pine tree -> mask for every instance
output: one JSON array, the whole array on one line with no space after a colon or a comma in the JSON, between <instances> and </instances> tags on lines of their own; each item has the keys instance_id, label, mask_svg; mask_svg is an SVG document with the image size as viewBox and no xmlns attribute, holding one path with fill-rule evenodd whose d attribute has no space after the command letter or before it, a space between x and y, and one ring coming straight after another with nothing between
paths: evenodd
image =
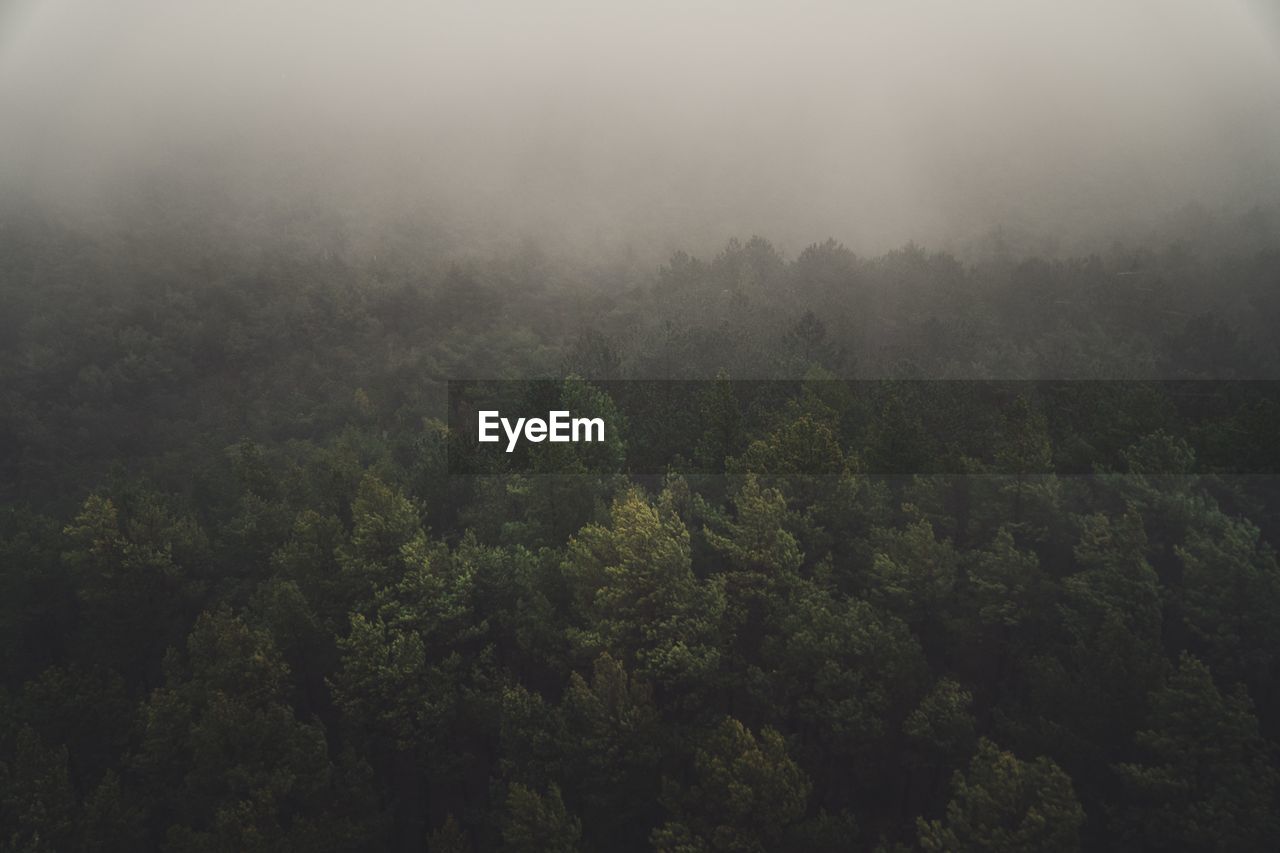
<instances>
[{"instance_id":1,"label":"pine tree","mask_svg":"<svg viewBox=\"0 0 1280 853\"><path fill-rule=\"evenodd\" d=\"M917 820L920 847L926 850L953 853L1033 853L1066 853L1080 849L1079 831L1084 821L1084 812L1076 798L1069 778L1050 760L1042 757L1028 762L1019 759L983 738L966 772L957 772L952 783L953 794L942 820Z\"/></svg>"}]
</instances>

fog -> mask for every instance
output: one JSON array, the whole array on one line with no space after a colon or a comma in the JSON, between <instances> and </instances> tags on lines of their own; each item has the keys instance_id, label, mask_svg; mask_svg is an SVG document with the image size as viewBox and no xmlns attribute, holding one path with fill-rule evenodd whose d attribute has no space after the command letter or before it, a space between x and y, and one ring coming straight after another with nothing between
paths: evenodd
<instances>
[{"instance_id":1,"label":"fog","mask_svg":"<svg viewBox=\"0 0 1280 853\"><path fill-rule=\"evenodd\" d=\"M1192 201L1211 210L1274 203L1280 196L1280 19L1261 2L1133 2L602 3L216 2L20 2L0 6L0 183L7 198L31 198L82 222L175 221L215 209L250 232L309 210L358 243L375 242L390 222L410 222L435 241L461 250L532 239L563 248L624 249L660 256L677 247L704 251L735 235L764 234L789 252L830 235L865 253L915 241L946 246L973 239L998 226L1078 246L1136 232Z\"/></svg>"}]
</instances>

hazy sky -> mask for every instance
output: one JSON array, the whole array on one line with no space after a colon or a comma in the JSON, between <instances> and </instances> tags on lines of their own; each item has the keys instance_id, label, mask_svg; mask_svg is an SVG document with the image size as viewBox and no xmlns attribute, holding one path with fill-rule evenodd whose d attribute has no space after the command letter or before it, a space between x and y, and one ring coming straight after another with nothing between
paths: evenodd
<instances>
[{"instance_id":1,"label":"hazy sky","mask_svg":"<svg viewBox=\"0 0 1280 853\"><path fill-rule=\"evenodd\" d=\"M0 4L0 183L54 202L105 209L157 178L241 209L318 202L364 227L415 210L454 235L695 249L758 232L793 250L830 235L866 252L913 240L936 243L976 236L996 224L1074 236L1156 219L1186 202L1241 205L1280 200L1280 21L1269 4L1218 0L1072 0L1068 2L525 2L179 2L13 0Z\"/></svg>"}]
</instances>

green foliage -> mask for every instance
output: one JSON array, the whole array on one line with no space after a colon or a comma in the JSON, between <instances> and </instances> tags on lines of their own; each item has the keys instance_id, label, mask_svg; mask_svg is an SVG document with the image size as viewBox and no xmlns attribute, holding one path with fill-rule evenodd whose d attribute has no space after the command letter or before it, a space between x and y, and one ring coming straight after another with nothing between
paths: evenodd
<instances>
[{"instance_id":1,"label":"green foliage","mask_svg":"<svg viewBox=\"0 0 1280 853\"><path fill-rule=\"evenodd\" d=\"M976 722L973 716L973 694L951 679L941 679L904 722L903 729L925 761L936 762L944 766L956 764L964 757L971 754L976 744Z\"/></svg>"},{"instance_id":2,"label":"green foliage","mask_svg":"<svg viewBox=\"0 0 1280 853\"><path fill-rule=\"evenodd\" d=\"M375 589L396 582L425 559L426 540L417 511L405 496L372 475L366 475L361 481L352 509L352 528L349 546L341 547L338 552L341 570L347 576L352 587L358 589Z\"/></svg>"},{"instance_id":3,"label":"green foliage","mask_svg":"<svg viewBox=\"0 0 1280 853\"><path fill-rule=\"evenodd\" d=\"M1280 831L1275 808L1279 778L1272 761L1272 746L1261 737L1248 695L1239 687L1224 694L1216 686L1206 665L1184 652L1175 671L1151 697L1151 712L1145 728L1136 734L1142 761L1118 764L1115 769L1129 796L1126 807L1116 809L1119 833L1132 844L1153 849L1214 850L1266 849Z\"/></svg>"},{"instance_id":4,"label":"green foliage","mask_svg":"<svg viewBox=\"0 0 1280 853\"><path fill-rule=\"evenodd\" d=\"M509 787L506 803L506 820L502 833L505 849L517 853L574 853L580 849L581 823L566 811L559 789L553 784L544 795L517 783Z\"/></svg>"},{"instance_id":5,"label":"green foliage","mask_svg":"<svg viewBox=\"0 0 1280 853\"><path fill-rule=\"evenodd\" d=\"M650 686L629 676L620 663L605 653L595 661L590 683L573 672L560 710L564 723L564 741L555 752L567 783L591 814L599 816L592 830L602 846L612 839L634 837L652 823L660 765L667 741Z\"/></svg>"},{"instance_id":6,"label":"green foliage","mask_svg":"<svg viewBox=\"0 0 1280 853\"><path fill-rule=\"evenodd\" d=\"M812 586L801 587L782 614L776 633L767 640L764 651L765 670L773 673L773 694L789 718L802 722L809 738L816 742L824 753L849 757L882 747L891 720L900 717L919 695L926 669L919 645L901 621L858 599L840 599Z\"/></svg>"},{"instance_id":7,"label":"green foliage","mask_svg":"<svg viewBox=\"0 0 1280 853\"><path fill-rule=\"evenodd\" d=\"M73 841L75 830L75 800L68 776L67 764L68 754L65 747L47 747L32 728L26 726L17 733L8 761L0 762L0 815L5 832L0 840L8 850L36 853L63 849Z\"/></svg>"},{"instance_id":8,"label":"green foliage","mask_svg":"<svg viewBox=\"0 0 1280 853\"><path fill-rule=\"evenodd\" d=\"M569 543L563 569L583 626L571 634L576 646L595 655L606 650L635 667L641 677L672 685L694 686L713 671L718 657L713 634L717 608L723 607L712 588L698 581L692 573L689 532L680 519L664 502L652 503L637 489L627 490L614 502L609 526L589 524Z\"/></svg>"},{"instance_id":9,"label":"green foliage","mask_svg":"<svg viewBox=\"0 0 1280 853\"><path fill-rule=\"evenodd\" d=\"M125 790L120 779L115 772L109 770L85 799L83 813L82 849L96 853L110 851L140 849L145 845L145 813L137 798Z\"/></svg>"},{"instance_id":10,"label":"green foliage","mask_svg":"<svg viewBox=\"0 0 1280 853\"><path fill-rule=\"evenodd\" d=\"M788 515L786 500L778 490L762 488L755 475L749 473L732 499L738 520L728 524L725 536L709 530L705 534L709 544L725 556L736 572L760 575L766 578L795 574L804 560L795 537L785 529Z\"/></svg>"},{"instance_id":11,"label":"green foliage","mask_svg":"<svg viewBox=\"0 0 1280 853\"><path fill-rule=\"evenodd\" d=\"M826 241L789 260L763 238L733 243L710 261L679 254L649 279L635 268L506 257L457 267L395 239L374 261L349 246L321 259L296 246L243 247L205 234L199 259L158 240L97 238L0 212L0 841L2 850L476 850L763 851L784 850L1267 849L1279 834L1274 740L1280 730L1279 490L1273 476L1235 476L1276 470L1277 395L1264 384L913 382L906 379L1065 376L1275 374L1275 255L1118 249L1097 258L1016 260L1005 250L960 259L914 246L869 259ZM568 376L566 383L513 382L513 395L608 421L604 444L540 444L481 478L450 473L467 443L448 427L446 376ZM708 380L686 395L660 383L604 383L635 376Z\"/></svg>"},{"instance_id":12,"label":"green foliage","mask_svg":"<svg viewBox=\"0 0 1280 853\"><path fill-rule=\"evenodd\" d=\"M91 637L83 639L89 646L85 656L90 660L122 664L132 674L149 678L155 662L170 640L174 640L197 589L175 559L175 553L196 553L202 546L200 532L190 520L173 518L150 497L123 518L112 499L91 494L72 523L63 530L68 547L62 558L77 580L77 593Z\"/></svg>"},{"instance_id":13,"label":"green foliage","mask_svg":"<svg viewBox=\"0 0 1280 853\"><path fill-rule=\"evenodd\" d=\"M1259 688L1271 684L1280 651L1280 626L1273 617L1280 607L1280 569L1273 548L1261 541L1258 529L1246 521L1220 517L1212 518L1208 529L1191 529L1184 544L1173 549L1183 566L1179 603L1186 624L1208 663L1226 679L1242 679Z\"/></svg>"},{"instance_id":14,"label":"green foliage","mask_svg":"<svg viewBox=\"0 0 1280 853\"><path fill-rule=\"evenodd\" d=\"M978 619L983 625L999 628L1017 628L1034 613L1040 584L1044 583L1035 552L1019 551L1009 530L1001 528L990 548L976 551L966 573Z\"/></svg>"},{"instance_id":15,"label":"green foliage","mask_svg":"<svg viewBox=\"0 0 1280 853\"><path fill-rule=\"evenodd\" d=\"M427 841L426 849L427 853L468 853L471 849L471 845L463 831L453 816L449 815L441 826L431 833Z\"/></svg>"},{"instance_id":16,"label":"green foliage","mask_svg":"<svg viewBox=\"0 0 1280 853\"><path fill-rule=\"evenodd\" d=\"M1076 798L1069 778L1051 761L1042 757L1030 762L1020 760L984 738L965 773L957 773L952 784L952 799L947 805L944 820L918 821L919 844L924 850L947 851L995 851L1001 853L1020 851L1071 851L1080 849L1079 831L1084 821L1084 812Z\"/></svg>"},{"instance_id":17,"label":"green foliage","mask_svg":"<svg viewBox=\"0 0 1280 853\"><path fill-rule=\"evenodd\" d=\"M224 609L199 617L187 643L186 655L171 653L166 660L167 684L152 693L142 710L140 744L130 766L147 798L152 820L164 827L164 846L178 850L238 849L243 850L326 849L340 841L328 825L333 773L321 727L296 720L287 701L288 669L266 634L253 629Z\"/></svg>"},{"instance_id":18,"label":"green foliage","mask_svg":"<svg viewBox=\"0 0 1280 853\"><path fill-rule=\"evenodd\" d=\"M937 539L930 523L922 519L902 529L881 529L876 531L873 541L875 552L868 574L868 597L902 618L919 631L928 626L935 629L941 626L944 612L949 609L957 582L959 557L950 541Z\"/></svg>"},{"instance_id":19,"label":"green foliage","mask_svg":"<svg viewBox=\"0 0 1280 853\"><path fill-rule=\"evenodd\" d=\"M765 728L757 736L732 717L726 719L708 735L705 744L696 750L691 781L683 791L669 783L667 797L674 818L655 832L651 840L656 851L700 850L751 853L778 849L787 827L799 819L804 812L811 784L799 766L789 757L783 737L773 729Z\"/></svg>"}]
</instances>

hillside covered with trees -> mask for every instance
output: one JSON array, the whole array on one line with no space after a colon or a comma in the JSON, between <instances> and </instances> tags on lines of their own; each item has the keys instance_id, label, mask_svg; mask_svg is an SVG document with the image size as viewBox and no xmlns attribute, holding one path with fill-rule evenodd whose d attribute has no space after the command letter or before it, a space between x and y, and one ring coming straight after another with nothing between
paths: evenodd
<instances>
[{"instance_id":1,"label":"hillside covered with trees","mask_svg":"<svg viewBox=\"0 0 1280 853\"><path fill-rule=\"evenodd\" d=\"M1163 384L1104 380L1254 380L1280 377L1280 250L1271 213L1257 212L1155 244L1069 258L1024 252L995 239L963 258L914 246L866 258L828 240L788 258L757 236L703 259L678 252L656 272L627 261L572 264L529 247L455 264L396 250L367 255L285 240L252 245L77 231L32 213L6 213L0 240L0 849L18 851L549 851L1268 850L1280 835L1280 583L1275 400L1246 394L1197 417ZM690 405L705 426L641 472L629 460L664 419L631 419L609 446L471 477L450 471L447 380L561 378L565 405L609 410L608 380L700 380ZM951 441L934 427L958 401L946 380L1069 380L1052 406L1032 394L989 409L983 434ZM793 380L784 398L748 412L730 392L735 380ZM872 406L838 380L881 380Z\"/></svg>"}]
</instances>

